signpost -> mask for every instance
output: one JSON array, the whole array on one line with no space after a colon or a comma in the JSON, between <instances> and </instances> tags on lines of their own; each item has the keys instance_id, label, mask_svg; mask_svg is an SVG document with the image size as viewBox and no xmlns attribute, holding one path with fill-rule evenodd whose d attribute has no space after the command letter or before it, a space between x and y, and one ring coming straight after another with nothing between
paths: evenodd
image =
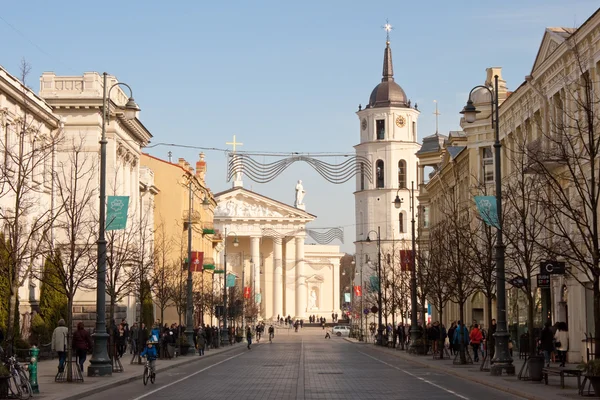
<instances>
[{"instance_id":1,"label":"signpost","mask_svg":"<svg viewBox=\"0 0 600 400\"><path fill-rule=\"evenodd\" d=\"M127 224L128 205L129 201L129 196L107 196L108 198L107 202L106 223L105 231L118 230L125 229Z\"/></svg>"},{"instance_id":2,"label":"signpost","mask_svg":"<svg viewBox=\"0 0 600 400\"><path fill-rule=\"evenodd\" d=\"M538 274L537 277L537 287L541 289L545 289L550 288L550 275L548 274Z\"/></svg>"},{"instance_id":3,"label":"signpost","mask_svg":"<svg viewBox=\"0 0 600 400\"><path fill-rule=\"evenodd\" d=\"M519 276L513 278L509 281L511 284L513 286L517 288L521 288L526 286L527 282L527 279L523 277Z\"/></svg>"},{"instance_id":4,"label":"signpost","mask_svg":"<svg viewBox=\"0 0 600 400\"><path fill-rule=\"evenodd\" d=\"M540 269L541 273L546 274L565 274L565 262L553 261L546 261L540 263Z\"/></svg>"}]
</instances>

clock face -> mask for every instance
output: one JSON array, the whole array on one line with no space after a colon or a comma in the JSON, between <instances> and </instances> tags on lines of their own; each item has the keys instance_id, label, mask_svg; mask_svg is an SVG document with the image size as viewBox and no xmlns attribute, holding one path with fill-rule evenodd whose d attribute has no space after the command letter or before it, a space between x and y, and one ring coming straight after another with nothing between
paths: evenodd
<instances>
[{"instance_id":1,"label":"clock face","mask_svg":"<svg viewBox=\"0 0 600 400\"><path fill-rule=\"evenodd\" d=\"M366 130L367 126L367 120L365 119L363 119L361 123L362 130Z\"/></svg>"},{"instance_id":2,"label":"clock face","mask_svg":"<svg viewBox=\"0 0 600 400\"><path fill-rule=\"evenodd\" d=\"M398 116L395 121L397 126L401 128L404 127L404 126L406 122L405 118L402 116Z\"/></svg>"}]
</instances>

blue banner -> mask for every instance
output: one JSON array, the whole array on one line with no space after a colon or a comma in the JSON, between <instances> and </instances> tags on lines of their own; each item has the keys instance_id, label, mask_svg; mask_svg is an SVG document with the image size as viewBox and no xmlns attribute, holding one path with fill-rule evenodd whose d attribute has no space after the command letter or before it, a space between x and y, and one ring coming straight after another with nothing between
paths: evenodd
<instances>
[{"instance_id":1,"label":"blue banner","mask_svg":"<svg viewBox=\"0 0 600 400\"><path fill-rule=\"evenodd\" d=\"M349 303L350 301L351 303L351 294L349 293L344 293L345 298L345 302Z\"/></svg>"},{"instance_id":2,"label":"blue banner","mask_svg":"<svg viewBox=\"0 0 600 400\"><path fill-rule=\"evenodd\" d=\"M232 274L227 274L226 283L226 287L233 287L235 286L235 282L236 276Z\"/></svg>"},{"instance_id":3,"label":"blue banner","mask_svg":"<svg viewBox=\"0 0 600 400\"><path fill-rule=\"evenodd\" d=\"M495 196L475 196L474 199L478 210L481 217L485 224L498 228L500 227L499 222L497 210L497 201Z\"/></svg>"},{"instance_id":4,"label":"blue banner","mask_svg":"<svg viewBox=\"0 0 600 400\"><path fill-rule=\"evenodd\" d=\"M377 276L371 276L370 279L371 292L378 292L379 290L380 285L379 284L379 280Z\"/></svg>"}]
</instances>

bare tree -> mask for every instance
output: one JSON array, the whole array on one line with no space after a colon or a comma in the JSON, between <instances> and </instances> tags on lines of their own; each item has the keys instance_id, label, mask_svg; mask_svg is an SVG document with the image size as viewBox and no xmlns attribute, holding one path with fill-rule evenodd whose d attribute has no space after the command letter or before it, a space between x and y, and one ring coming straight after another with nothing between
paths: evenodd
<instances>
[{"instance_id":1,"label":"bare tree","mask_svg":"<svg viewBox=\"0 0 600 400\"><path fill-rule=\"evenodd\" d=\"M73 300L78 290L90 288L96 271L96 244L98 220L95 204L97 193L97 184L95 172L97 168L94 155L85 150L85 138L82 136L77 139L72 139L71 143L59 149L61 156L56 166L56 171L54 176L56 196L59 203L63 205L62 209L55 222L56 243L48 243L48 247L53 250L51 260L54 264L54 268L49 268L46 272L55 275L46 280L46 284L52 285L56 283L60 286L53 288L65 295L67 299L67 323L69 344L72 337L73 322ZM67 381L72 382L72 363L68 362L67 367ZM68 345L68 360L72 359L72 346Z\"/></svg>"},{"instance_id":2,"label":"bare tree","mask_svg":"<svg viewBox=\"0 0 600 400\"><path fill-rule=\"evenodd\" d=\"M0 154L4 155L0 168L0 197L6 206L0 208L0 219L6 240L0 242L3 251L6 255L8 282L10 293L8 301L7 340L12 344L16 330L15 325L17 314L18 290L32 273L32 269L36 262L45 257L48 250L43 239L48 233L53 223L54 215L40 204L44 184L49 175L44 169L51 157L52 150L57 137L52 136L42 137L41 128L44 122L35 119L32 114L30 96L34 95L25 85L30 69L29 64L23 60L21 64L20 84L22 111L11 123L5 122L5 136L0 138Z\"/></svg>"},{"instance_id":3,"label":"bare tree","mask_svg":"<svg viewBox=\"0 0 600 400\"><path fill-rule=\"evenodd\" d=\"M569 275L593 293L594 316L600 315L600 208L600 98L598 90L598 76L593 74L589 68L592 62L591 53L576 32L565 41L569 49L564 56L565 66L562 70L562 89L547 101L545 119L540 121L540 145L536 151L528 154L531 169L541 177L547 194L543 205L548 209L548 218L541 221L548 233L548 239L541 243L548 253L565 260L570 267ZM594 318L595 344L595 354L600 353L600 318Z\"/></svg>"},{"instance_id":4,"label":"bare tree","mask_svg":"<svg viewBox=\"0 0 600 400\"><path fill-rule=\"evenodd\" d=\"M164 312L171 302L172 298L171 279L177 269L173 264L169 257L170 249L173 245L172 238L167 236L164 224L162 220L155 232L154 249L154 267L151 276L151 288L154 295L154 300L160 311L160 322L164 323Z\"/></svg>"}]
</instances>

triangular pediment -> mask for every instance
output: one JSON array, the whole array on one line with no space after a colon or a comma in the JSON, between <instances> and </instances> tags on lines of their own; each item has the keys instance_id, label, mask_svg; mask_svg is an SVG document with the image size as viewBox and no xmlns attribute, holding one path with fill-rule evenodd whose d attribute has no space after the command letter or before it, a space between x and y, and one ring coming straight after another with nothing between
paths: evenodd
<instances>
[{"instance_id":1,"label":"triangular pediment","mask_svg":"<svg viewBox=\"0 0 600 400\"><path fill-rule=\"evenodd\" d=\"M546 59L550 57L559 46L573 33L574 29L559 27L557 28L546 28L543 38L532 69L531 76L537 70Z\"/></svg>"},{"instance_id":2,"label":"triangular pediment","mask_svg":"<svg viewBox=\"0 0 600 400\"><path fill-rule=\"evenodd\" d=\"M314 220L315 216L305 211L240 187L216 194L215 197L217 204L214 215L215 220L230 219L261 220L301 220L307 222Z\"/></svg>"}]
</instances>

